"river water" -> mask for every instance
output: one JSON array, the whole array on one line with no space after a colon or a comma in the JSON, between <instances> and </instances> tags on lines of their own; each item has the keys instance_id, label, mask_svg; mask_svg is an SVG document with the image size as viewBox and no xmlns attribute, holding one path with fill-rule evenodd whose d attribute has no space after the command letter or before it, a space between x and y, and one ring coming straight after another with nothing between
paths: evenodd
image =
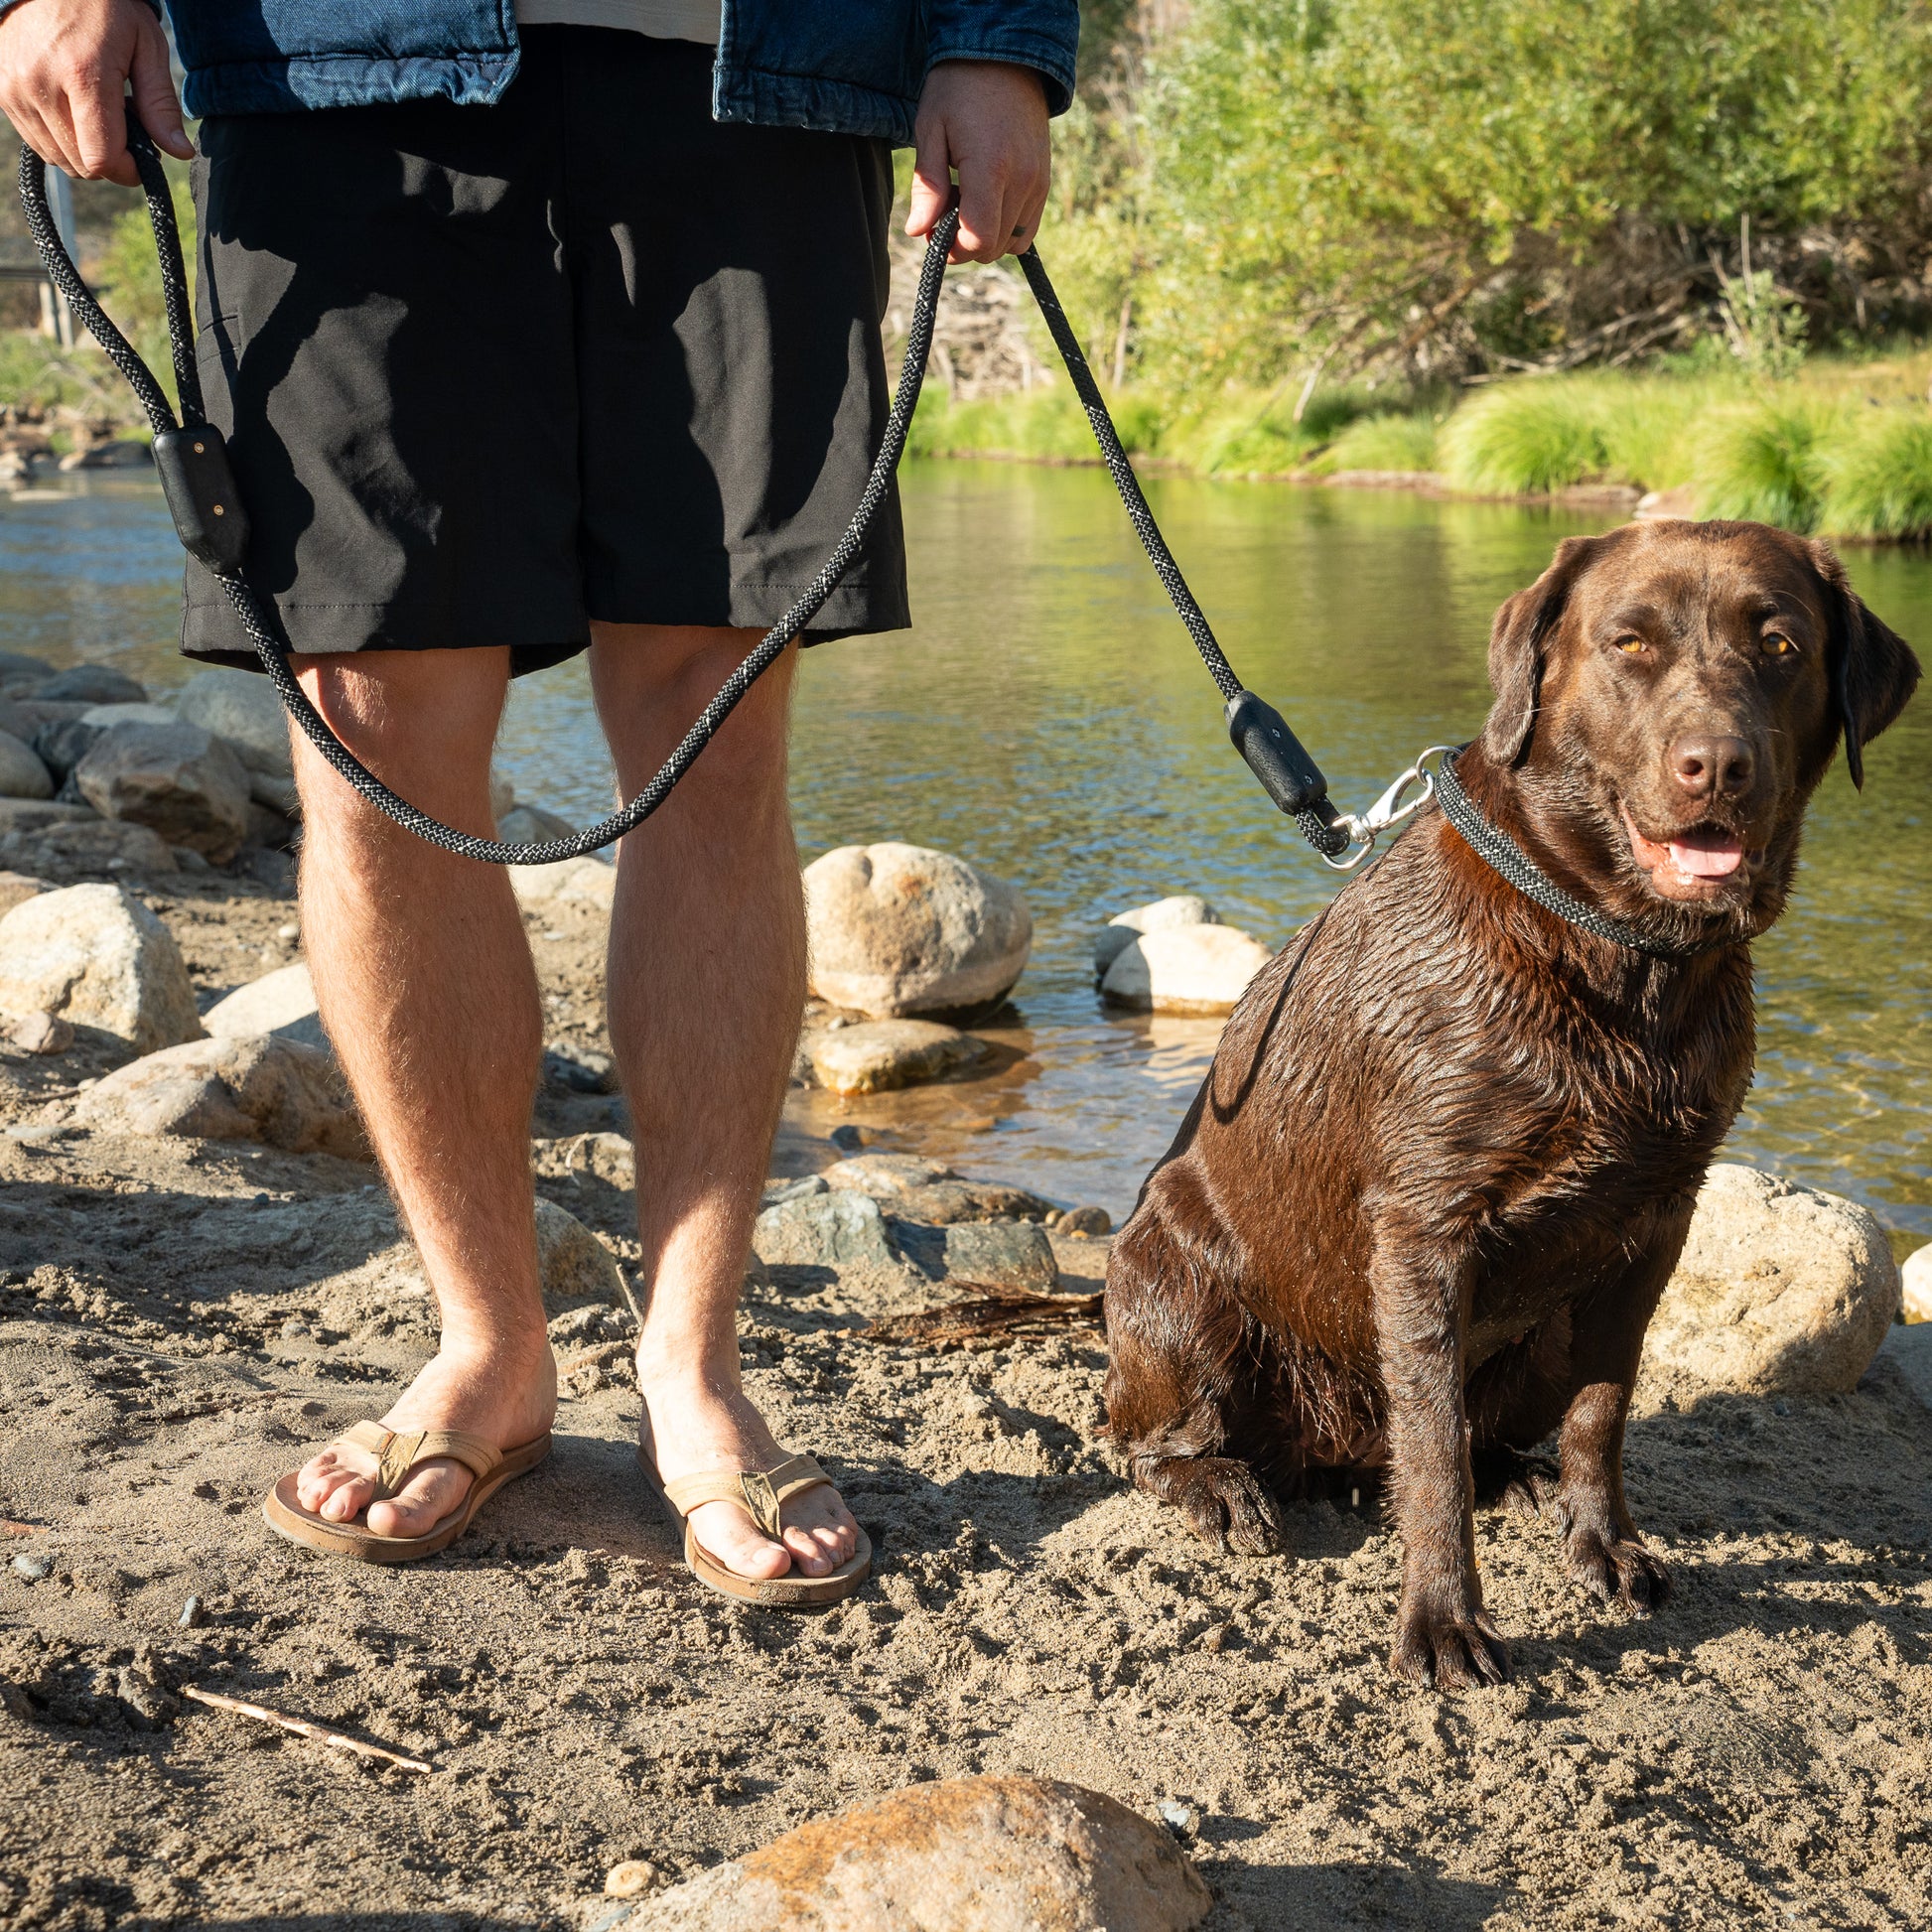
<instances>
[{"instance_id":1,"label":"river water","mask_svg":"<svg viewBox=\"0 0 1932 1932\"><path fill-rule=\"evenodd\" d=\"M999 1073L959 1085L846 1103L794 1095L797 1122L821 1131L844 1120L933 1147L967 1171L1123 1214L1185 1108L1213 1047L1212 1023L1123 1018L1101 1006L1088 967L1093 931L1113 912L1176 891L1202 892L1226 918L1275 946L1323 903L1336 883L1267 803L1225 742L1217 698L1099 472L940 461L910 466L904 479L915 620L912 631L808 652L800 679L791 783L801 855L893 837L949 849L1021 885L1036 916L1036 938ZM1153 479L1148 494L1238 671L1291 717L1345 803L1358 810L1425 745L1471 736L1485 712L1484 645L1494 606L1541 571L1560 536L1606 527L1616 515L1445 502L1401 494ZM1869 1203L1903 1249L1932 1237L1932 699L1922 698L1869 752L1863 798L1836 767L1814 803L1794 909L1756 949L1760 1025L1757 1077L1728 1154ZM0 648L115 662L163 692L187 674L171 650L178 553L154 488L117 483L0 500ZM580 661L520 682L504 726L500 760L523 797L585 819L606 808L610 792ZM1932 560L1890 549L1848 558L1857 586L1885 620L1932 657Z\"/></svg>"}]
</instances>

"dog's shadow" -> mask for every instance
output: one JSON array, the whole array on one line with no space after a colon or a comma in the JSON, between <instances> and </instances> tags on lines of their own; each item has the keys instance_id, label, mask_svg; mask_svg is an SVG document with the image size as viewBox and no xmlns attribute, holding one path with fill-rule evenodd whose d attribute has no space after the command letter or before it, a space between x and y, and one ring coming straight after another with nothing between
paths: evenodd
<instances>
[{"instance_id":1,"label":"dog's shadow","mask_svg":"<svg viewBox=\"0 0 1932 1932\"><path fill-rule=\"evenodd\" d=\"M1218 1904L1203 1923L1201 1932L1249 1932L1249 1928L1278 1932L1360 1926L1429 1928L1429 1932L1477 1932L1507 1902L1508 1892L1496 1884L1450 1876L1427 1864L1331 1863L1276 1865L1244 1863L1212 1858L1203 1849L1195 1855L1197 1865L1216 1893Z\"/></svg>"}]
</instances>

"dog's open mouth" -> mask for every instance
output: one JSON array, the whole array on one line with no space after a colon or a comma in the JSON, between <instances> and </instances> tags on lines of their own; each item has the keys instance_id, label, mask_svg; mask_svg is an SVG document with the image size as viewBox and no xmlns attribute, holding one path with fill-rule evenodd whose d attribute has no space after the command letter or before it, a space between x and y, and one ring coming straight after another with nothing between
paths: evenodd
<instances>
[{"instance_id":1,"label":"dog's open mouth","mask_svg":"<svg viewBox=\"0 0 1932 1932\"><path fill-rule=\"evenodd\" d=\"M1636 863L1648 874L1654 887L1668 898L1692 900L1716 897L1725 891L1725 883L1742 871L1752 856L1738 832L1709 821L1670 833L1665 839L1653 840L1641 832L1625 807L1623 819Z\"/></svg>"}]
</instances>

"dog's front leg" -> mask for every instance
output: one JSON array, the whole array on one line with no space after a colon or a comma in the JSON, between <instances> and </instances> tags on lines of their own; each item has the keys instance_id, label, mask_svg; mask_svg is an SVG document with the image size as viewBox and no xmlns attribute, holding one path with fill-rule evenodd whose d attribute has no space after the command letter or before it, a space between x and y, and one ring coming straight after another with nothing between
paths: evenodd
<instances>
[{"instance_id":1,"label":"dog's front leg","mask_svg":"<svg viewBox=\"0 0 1932 1932\"><path fill-rule=\"evenodd\" d=\"M1595 1595L1642 1615L1661 1604L1669 1592L1668 1571L1642 1544L1625 1500L1620 1462L1626 1421L1646 1328L1682 1246L1683 1226L1677 1227L1622 1278L1599 1289L1572 1310L1572 1394L1560 1432L1561 1480L1554 1510L1565 1532L1567 1563L1572 1575Z\"/></svg>"},{"instance_id":2,"label":"dog's front leg","mask_svg":"<svg viewBox=\"0 0 1932 1932\"><path fill-rule=\"evenodd\" d=\"M1379 1355L1386 1402L1387 1448L1396 1521L1404 1546L1404 1581L1391 1666L1401 1676L1446 1690L1504 1681L1509 1673L1506 1648L1484 1609L1474 1551L1473 1490L1463 1393L1463 1341L1471 1296L1472 1263L1427 1251L1426 1236L1398 1243L1378 1241L1372 1279Z\"/></svg>"}]
</instances>

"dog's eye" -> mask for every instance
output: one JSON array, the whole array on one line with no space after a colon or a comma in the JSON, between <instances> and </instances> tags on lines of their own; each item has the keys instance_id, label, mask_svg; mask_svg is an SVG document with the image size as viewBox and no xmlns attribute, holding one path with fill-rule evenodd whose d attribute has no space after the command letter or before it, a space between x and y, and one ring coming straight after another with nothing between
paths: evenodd
<instances>
[{"instance_id":1,"label":"dog's eye","mask_svg":"<svg viewBox=\"0 0 1932 1932\"><path fill-rule=\"evenodd\" d=\"M1632 634L1625 634L1615 640L1615 648L1621 653L1632 656L1642 654L1649 648L1642 638Z\"/></svg>"},{"instance_id":2,"label":"dog's eye","mask_svg":"<svg viewBox=\"0 0 1932 1932\"><path fill-rule=\"evenodd\" d=\"M1766 654L1776 657L1784 657L1795 653L1797 647L1788 637L1780 633L1770 633L1763 638L1761 647Z\"/></svg>"}]
</instances>

